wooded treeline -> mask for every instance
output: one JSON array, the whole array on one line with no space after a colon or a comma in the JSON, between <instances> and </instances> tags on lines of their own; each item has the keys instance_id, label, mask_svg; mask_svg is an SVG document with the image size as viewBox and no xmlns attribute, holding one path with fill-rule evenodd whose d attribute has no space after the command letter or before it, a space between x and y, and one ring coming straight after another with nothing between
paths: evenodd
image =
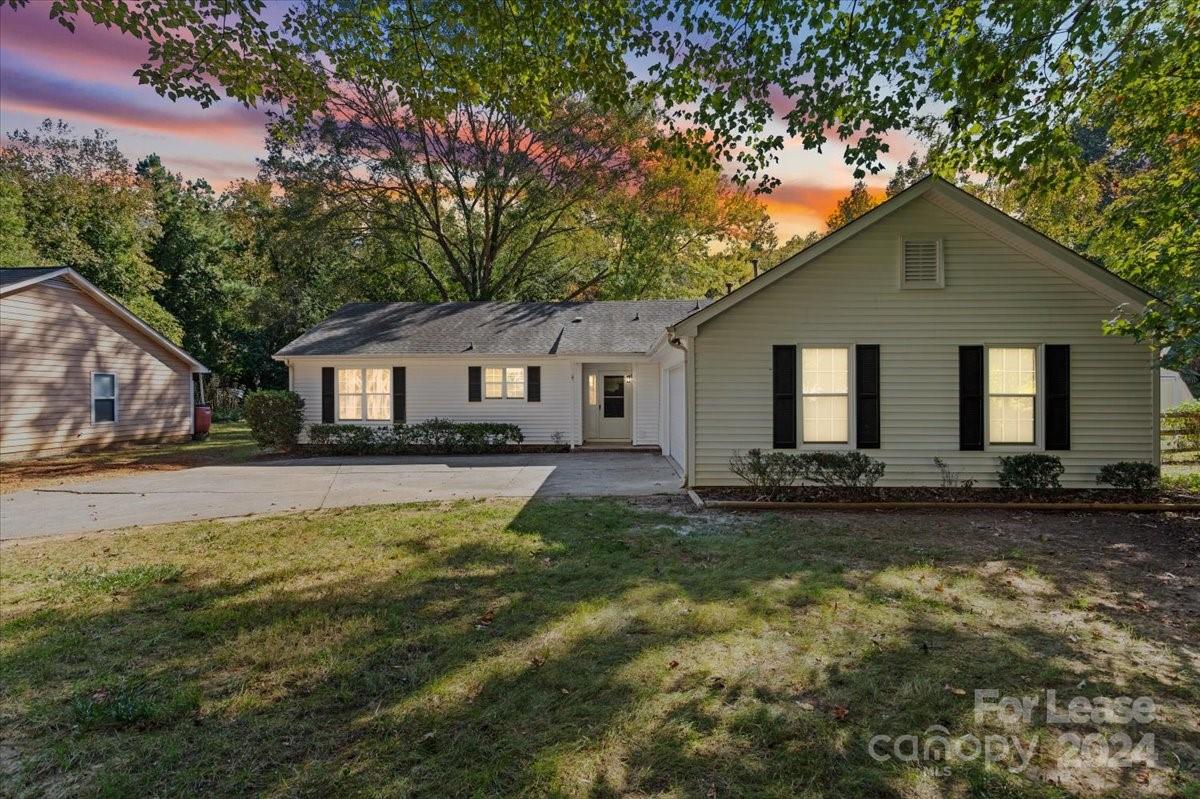
<instances>
[{"instance_id":1,"label":"wooded treeline","mask_svg":"<svg viewBox=\"0 0 1200 799\"><path fill-rule=\"evenodd\" d=\"M270 354L346 301L389 301L617 299L712 295L746 279L752 258L765 258L776 249L774 228L759 197L710 170L697 170L649 146L655 130L645 119L604 120L584 107L568 107L551 127L531 133L503 114L466 109L438 123L393 119L391 150L375 151L378 128L313 125L287 149L274 144L258 179L240 181L218 194L202 179L187 182L150 155L132 164L103 131L78 136L63 123L46 122L38 131L14 131L0 151L0 266L69 265L112 294L231 383L249 386L277 385L285 376Z\"/></svg>"},{"instance_id":2,"label":"wooded treeline","mask_svg":"<svg viewBox=\"0 0 1200 799\"><path fill-rule=\"evenodd\" d=\"M532 299L656 297L715 293L745 278L753 256L768 266L821 234L777 245L761 203L741 186L770 189L780 182L772 170L786 146L839 147L857 179L895 167L887 135L898 130L922 139L924 155L895 169L889 193L929 170L948 177L1162 298L1146 311L1115 315L1110 331L1134 336L1195 376L1200 342L1200 7L1183 0L983 0L968 7L945 0L772 0L751 4L648 0L580 5L524 0L305 0L268 6L263 0L171 0L140 4L8 1L23 13L44 13L69 29L87 21L117 29L146 44L146 60L132 74L172 101L264 103L274 109L261 178L220 195L166 173L151 159L132 169L102 136L79 139L53 127L15 137L4 153L0 208L4 260L71 263L99 282L164 328L181 321L185 345L216 368L245 382L271 382L267 352L344 299ZM862 212L878 198L856 185L828 222L831 229Z\"/></svg>"}]
</instances>

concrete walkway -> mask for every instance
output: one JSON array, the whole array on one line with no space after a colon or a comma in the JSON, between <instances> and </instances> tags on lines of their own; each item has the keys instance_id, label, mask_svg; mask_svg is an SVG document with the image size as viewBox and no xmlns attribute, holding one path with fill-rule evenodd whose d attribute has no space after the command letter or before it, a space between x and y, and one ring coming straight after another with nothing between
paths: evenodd
<instances>
[{"instance_id":1,"label":"concrete walkway","mask_svg":"<svg viewBox=\"0 0 1200 799\"><path fill-rule=\"evenodd\" d=\"M77 533L190 520L328 508L417 501L491 497L632 496L679 491L680 479L663 456L644 453L572 453L568 454L376 458L333 458L282 460L232 466L216 466L76 483L59 488L34 489L0 496L0 540Z\"/></svg>"}]
</instances>

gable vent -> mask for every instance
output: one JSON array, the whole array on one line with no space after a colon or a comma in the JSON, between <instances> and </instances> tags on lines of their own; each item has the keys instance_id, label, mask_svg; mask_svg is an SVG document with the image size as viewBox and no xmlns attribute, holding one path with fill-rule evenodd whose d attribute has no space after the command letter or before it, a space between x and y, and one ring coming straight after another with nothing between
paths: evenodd
<instances>
[{"instance_id":1,"label":"gable vent","mask_svg":"<svg viewBox=\"0 0 1200 799\"><path fill-rule=\"evenodd\" d=\"M903 288L942 288L944 284L944 272L941 241L934 239L904 239L901 245L901 269L902 275L901 284Z\"/></svg>"}]
</instances>

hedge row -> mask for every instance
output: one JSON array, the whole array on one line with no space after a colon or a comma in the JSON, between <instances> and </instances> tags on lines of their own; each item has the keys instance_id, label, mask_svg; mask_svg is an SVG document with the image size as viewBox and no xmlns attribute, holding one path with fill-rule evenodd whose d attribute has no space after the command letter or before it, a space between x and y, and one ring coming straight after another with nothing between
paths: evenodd
<instances>
[{"instance_id":1,"label":"hedge row","mask_svg":"<svg viewBox=\"0 0 1200 799\"><path fill-rule=\"evenodd\" d=\"M318 454L335 455L469 454L479 454L505 451L523 442L524 436L517 425L502 423L464 423L436 418L410 425L372 426L345 424L313 424L308 429L308 450Z\"/></svg>"}]
</instances>

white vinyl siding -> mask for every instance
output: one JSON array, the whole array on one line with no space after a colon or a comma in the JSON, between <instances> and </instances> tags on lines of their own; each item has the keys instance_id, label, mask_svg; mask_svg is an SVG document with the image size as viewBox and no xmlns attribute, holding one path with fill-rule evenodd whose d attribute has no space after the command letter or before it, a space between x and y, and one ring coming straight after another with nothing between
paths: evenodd
<instances>
[{"instance_id":1,"label":"white vinyl siding","mask_svg":"<svg viewBox=\"0 0 1200 799\"><path fill-rule=\"evenodd\" d=\"M660 417L661 369L659 363L635 363L632 370L634 386L633 399L634 406L633 427L633 445L660 445L659 432Z\"/></svg>"},{"instance_id":2,"label":"white vinyl siding","mask_svg":"<svg viewBox=\"0 0 1200 799\"><path fill-rule=\"evenodd\" d=\"M476 359L404 358L382 361L378 358L342 357L297 359L292 362L293 389L305 399L305 425L321 422L321 367L354 368L402 366L406 368L406 416L408 423L417 423L434 417L473 422L505 422L519 425L528 443L551 443L555 432L561 432L567 442L571 440L575 422L571 404L579 405L580 395L572 379L574 365L567 360L523 359L518 363L489 360L483 363ZM486 366L524 368L529 365L541 365L541 402L521 400L468 402L468 367Z\"/></svg>"},{"instance_id":3,"label":"white vinyl siding","mask_svg":"<svg viewBox=\"0 0 1200 799\"><path fill-rule=\"evenodd\" d=\"M986 452L960 452L958 436L958 347L964 345L1025 347L1042 342L1071 345L1071 451L1056 452L1065 465L1064 485L1091 487L1101 465L1121 460L1155 460L1155 378L1150 350L1128 339L1103 335L1102 323L1113 316L1115 305L925 197L921 197L758 293L699 326L689 357L695 375L690 480L697 485L725 485L737 483L727 466L731 453L755 447L769 449L772 443L771 342L859 342L881 345L881 449L869 452L888 464L881 485L937 484L934 456L979 485L994 485L998 455L1033 450L1010 445ZM942 240L948 282L942 291L908 291L898 288L895 269L896 242L914 231Z\"/></svg>"}]
</instances>

